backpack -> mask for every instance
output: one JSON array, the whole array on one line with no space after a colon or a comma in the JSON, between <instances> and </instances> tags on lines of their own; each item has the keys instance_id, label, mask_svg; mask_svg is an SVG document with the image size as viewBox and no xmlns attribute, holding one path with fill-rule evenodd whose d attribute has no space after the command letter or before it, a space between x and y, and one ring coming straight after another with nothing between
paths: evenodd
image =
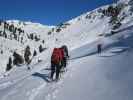
<instances>
[{"instance_id":1,"label":"backpack","mask_svg":"<svg viewBox=\"0 0 133 100\"><path fill-rule=\"evenodd\" d=\"M62 47L64 50L64 56L67 57L68 57L68 49L66 45L63 45Z\"/></svg>"},{"instance_id":2,"label":"backpack","mask_svg":"<svg viewBox=\"0 0 133 100\"><path fill-rule=\"evenodd\" d=\"M61 50L58 48L54 48L52 55L51 60L54 64L59 64L62 58Z\"/></svg>"},{"instance_id":3,"label":"backpack","mask_svg":"<svg viewBox=\"0 0 133 100\"><path fill-rule=\"evenodd\" d=\"M60 60L63 60L65 55L65 52L63 48L60 48L60 54L61 52L60 56Z\"/></svg>"}]
</instances>

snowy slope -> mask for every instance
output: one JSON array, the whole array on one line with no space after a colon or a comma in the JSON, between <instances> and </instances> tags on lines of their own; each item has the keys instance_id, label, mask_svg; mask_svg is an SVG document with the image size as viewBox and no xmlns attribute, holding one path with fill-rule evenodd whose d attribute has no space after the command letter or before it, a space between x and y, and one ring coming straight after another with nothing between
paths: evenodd
<instances>
[{"instance_id":1,"label":"snowy slope","mask_svg":"<svg viewBox=\"0 0 133 100\"><path fill-rule=\"evenodd\" d=\"M51 93L49 97L52 98L49 100L69 100L67 99L74 100L89 100L87 99L96 100L107 100L105 99L112 100L132 100L133 96L132 95L132 81L133 83L132 73L133 69L132 68L132 64L133 64L131 59L133 59L132 50L131 52L127 52L123 54L117 55L117 52L116 54L112 56L113 55L108 54L108 52L105 53L100 56L96 55L97 56L87 57L85 58L75 62L76 63L71 66L74 67L76 68L74 70L74 68L69 77L64 80L62 85L56 90L52 93ZM43 95L43 91L45 91L45 87L42 92L42 97L46 97ZM78 64L80 66L77 66L77 62ZM43 100L42 98L39 100ZM124 59L127 58L128 56L128 59ZM53 95L54 93L55 97Z\"/></svg>"},{"instance_id":2,"label":"snowy slope","mask_svg":"<svg viewBox=\"0 0 133 100\"><path fill-rule=\"evenodd\" d=\"M0 77L0 100L63 100L89 100L102 100L106 99L111 100L132 100L132 84L133 78L131 77L133 71L132 67L133 51L133 23L132 0L120 0L117 4L107 5L86 13L71 20L54 27L52 26L48 27L36 23L34 24L29 22L9 21L8 22L13 24L17 27L22 28L25 32L24 36L26 41L23 43L1 37L0 40L4 51L6 52L4 56L2 54L3 59L7 59L7 57L13 54L8 51L18 49L17 52L22 52L26 45L30 45L32 51L37 48L40 44L47 48L44 52L38 54L33 60L29 66L33 69L31 71L27 70L27 66L23 65L20 67L14 67L9 73L6 77ZM53 47L59 47L63 44L68 45L70 57L69 62L67 68L67 72L63 74L61 79L57 82L49 82L49 78L50 70L47 69L50 67L50 57ZM38 41L28 39L27 34L33 34L38 36L42 40ZM114 18L111 11L108 10L110 6L113 6L117 13L119 14ZM102 44L102 53L97 55L97 46L99 43ZM120 8L120 12L116 10L116 9ZM45 44L41 43L44 39ZM3 30L3 26L1 26L0 29ZM2 66L2 71L4 67L6 66ZM38 62L39 59L42 62ZM2 64L5 63L3 60ZM11 32L7 32L8 34Z\"/></svg>"},{"instance_id":3,"label":"snowy slope","mask_svg":"<svg viewBox=\"0 0 133 100\"><path fill-rule=\"evenodd\" d=\"M49 49L51 52L54 47L59 47L64 44L68 45L68 47L72 50L88 43L95 42L95 40L101 38L101 36L105 36L113 34L110 32L119 30L121 28L122 30L125 24L127 27L132 25L132 21L133 16L132 11L132 2L130 1L121 0L116 4L112 4L113 7L118 9L120 8L120 10L115 21L113 22L111 22L113 18L112 16L113 16L112 12L109 12L108 10L110 6L111 5L105 5L107 6L100 7L92 11L82 14L82 15L63 23L61 23L57 26L50 26L42 25L38 23L26 22L16 20L12 20L6 21L9 25L12 25L12 23L15 27L20 28L25 31L24 32L24 33L20 35L18 31L17 34L18 38L17 42L21 42L22 45L20 46L19 47L12 44L11 45L17 47L15 48L24 47L21 49L19 49L20 54L23 55L24 48L29 44L33 54L34 50L36 50L38 54L39 52L38 48L41 45L45 48ZM9 56L5 58L4 62L6 62L6 63L1 62L2 68L2 73L5 70L6 64L8 62ZM0 30L3 31L3 25L1 25ZM6 29L6 33L11 34L11 32L7 30ZM114 29L112 29L118 25L122 25ZM13 54L9 51L8 55L12 55ZM39 38L39 41L38 42L35 38L36 36L38 40ZM1 45L7 45L2 42ZM34 37L32 40L31 37ZM8 41L10 41L10 39L9 40L5 39ZM12 50L10 51L14 51L16 50ZM11 38L9 37L8 35L8 38ZM23 37L23 41L22 39Z\"/></svg>"},{"instance_id":4,"label":"snowy slope","mask_svg":"<svg viewBox=\"0 0 133 100\"><path fill-rule=\"evenodd\" d=\"M89 56L82 57L79 59L74 59L69 61L68 70L62 77L62 78L59 82L55 83L49 83L48 80L49 71L44 69L48 67L46 64L46 60L41 63L34 66L35 67L42 67L40 71L36 71L36 73L28 75L29 71L25 72L25 68L21 69L20 68L20 72L24 73L29 76L24 76L26 77L21 79L22 76L19 76L19 81L15 81L17 80L17 78L13 79L12 80L11 82L7 80L4 84L0 84L2 85L0 89L1 100L16 100L22 98L22 100L45 100L58 100L66 100L70 99L79 100L83 99L84 100L88 100L88 98L92 100L101 100L105 99L114 100L126 100L124 99L132 100L132 79L132 63L133 51L132 49L133 45L132 43L133 39L133 35L128 36L124 39L117 38L118 36L114 35L116 36L112 36L112 39L119 39L119 41L111 42L111 39L106 37L103 39L106 39L106 43L110 43L111 43L111 46L108 45L110 44L106 44L106 46L109 46L107 50L106 48L101 54L94 53L93 55ZM88 49L88 47L81 47L73 51L71 51L71 58L73 56L72 52L75 52L75 54L83 56L81 50L79 52L78 49ZM90 53L94 51L95 50L90 48L90 52L86 51L86 54ZM118 33L119 35L123 35L122 33ZM128 34L132 34L131 31L130 33L126 33ZM95 42L99 43L99 40ZM95 47L92 42L91 47L92 45ZM89 44L85 44L89 46L91 45ZM17 75L13 75L14 78ZM124 59L127 58L128 56L128 59Z\"/></svg>"},{"instance_id":5,"label":"snowy slope","mask_svg":"<svg viewBox=\"0 0 133 100\"><path fill-rule=\"evenodd\" d=\"M108 5L101 7L98 8L90 12L85 13L78 17L66 22L59 24L55 29L51 31L52 36L56 38L55 43L58 45L66 44L72 49L76 48L81 45L83 45L87 43L89 43L93 41L103 35L110 34L112 30L113 31L119 30L119 28L120 28L126 24L127 25L132 26L129 24L132 24L132 20L133 16L131 8L132 8L132 3L128 3L132 1L133 0L127 1L128 0L124 0L120 1L116 4ZM112 12L109 12L108 10L110 6L113 6L115 10L116 9L120 9L118 14L116 18L116 21L114 17L114 21L112 16L113 16ZM114 29L114 27L117 27L118 25L118 28ZM104 12L105 10L105 14ZM120 27L119 25L120 23Z\"/></svg>"}]
</instances>

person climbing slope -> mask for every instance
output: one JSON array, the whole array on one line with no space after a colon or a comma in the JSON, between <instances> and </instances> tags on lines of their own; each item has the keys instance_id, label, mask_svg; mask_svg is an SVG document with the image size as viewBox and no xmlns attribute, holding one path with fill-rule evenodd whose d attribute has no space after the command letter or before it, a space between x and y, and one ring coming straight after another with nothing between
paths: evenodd
<instances>
[{"instance_id":1,"label":"person climbing slope","mask_svg":"<svg viewBox=\"0 0 133 100\"><path fill-rule=\"evenodd\" d=\"M62 62L64 55L62 53L62 49L58 48L54 48L51 58L51 75L50 76L51 80L55 80L53 78L55 71L56 73L56 80L60 79L59 78L60 71L62 66L61 62Z\"/></svg>"},{"instance_id":2,"label":"person climbing slope","mask_svg":"<svg viewBox=\"0 0 133 100\"><path fill-rule=\"evenodd\" d=\"M102 51L102 44L98 44L97 47L97 52L100 54Z\"/></svg>"},{"instance_id":3,"label":"person climbing slope","mask_svg":"<svg viewBox=\"0 0 133 100\"><path fill-rule=\"evenodd\" d=\"M68 47L65 45L64 45L61 47L63 50L64 55L62 63L63 69L66 68L67 62L69 57L68 52Z\"/></svg>"}]
</instances>

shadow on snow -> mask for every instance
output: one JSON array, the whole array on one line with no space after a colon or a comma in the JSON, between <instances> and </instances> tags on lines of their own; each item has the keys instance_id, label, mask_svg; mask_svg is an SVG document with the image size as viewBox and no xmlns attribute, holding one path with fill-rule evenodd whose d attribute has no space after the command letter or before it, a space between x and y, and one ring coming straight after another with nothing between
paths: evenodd
<instances>
[{"instance_id":1,"label":"shadow on snow","mask_svg":"<svg viewBox=\"0 0 133 100\"><path fill-rule=\"evenodd\" d=\"M47 74L42 74L37 72L31 75L37 77L44 79L42 80L45 80L48 84L50 82L49 75Z\"/></svg>"}]
</instances>

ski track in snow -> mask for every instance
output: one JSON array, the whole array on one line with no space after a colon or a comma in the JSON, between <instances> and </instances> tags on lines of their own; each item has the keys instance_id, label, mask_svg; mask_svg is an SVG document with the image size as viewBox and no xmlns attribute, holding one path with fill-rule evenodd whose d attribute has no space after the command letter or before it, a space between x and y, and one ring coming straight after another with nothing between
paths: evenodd
<instances>
[{"instance_id":1,"label":"ski track in snow","mask_svg":"<svg viewBox=\"0 0 133 100\"><path fill-rule=\"evenodd\" d=\"M35 98L39 93L39 90L40 92L42 88L43 89L46 85L46 83L43 84L39 86L39 87L32 90L30 93L30 91L26 94L32 94L29 96L29 100L34 100Z\"/></svg>"},{"instance_id":2,"label":"ski track in snow","mask_svg":"<svg viewBox=\"0 0 133 100\"><path fill-rule=\"evenodd\" d=\"M41 90L36 97L36 98L33 99L36 100L41 100L45 98L45 100L49 100L57 98L56 97L56 96L60 90L63 86L64 84L64 80L67 78L72 78L73 74L72 75L72 71L75 71L75 68L71 68L73 67L68 64L68 67L66 68L70 69L66 71L68 72L62 74L61 77L61 79L57 82L47 83L45 87L42 89ZM72 61L68 63L74 62Z\"/></svg>"},{"instance_id":3,"label":"ski track in snow","mask_svg":"<svg viewBox=\"0 0 133 100\"><path fill-rule=\"evenodd\" d=\"M0 89L1 89L0 92L4 91L2 90L7 90L5 91L6 93L6 96L4 92L4 95L2 95L3 93L1 95L2 100L12 100L8 97L10 97L14 95L13 99L15 97L15 93L17 95L18 94L17 91L21 91L19 89L19 87L23 87L24 85L24 87L28 84L28 81L27 79L34 76L31 76L32 74L43 69L48 66L47 63L45 65L43 62L36 65L39 65L37 66L31 70L28 71L28 69L25 74L25 72L20 76L17 78L13 80L12 79L8 80L7 80L1 84L0 85L1 88ZM44 88L44 84L42 85L40 86L42 87L37 87L36 90L40 90L43 86ZM27 82L25 82L24 84L20 84L25 81L26 79L27 81ZM30 96L30 100L31 99L35 96L31 95L33 96ZM40 66L39 67L41 68L37 69L39 68L36 69L36 67ZM33 93L36 95L37 95L37 92ZM18 90L15 89L18 88ZM30 91L29 89L28 91ZM26 97L26 94L25 95Z\"/></svg>"}]
</instances>

